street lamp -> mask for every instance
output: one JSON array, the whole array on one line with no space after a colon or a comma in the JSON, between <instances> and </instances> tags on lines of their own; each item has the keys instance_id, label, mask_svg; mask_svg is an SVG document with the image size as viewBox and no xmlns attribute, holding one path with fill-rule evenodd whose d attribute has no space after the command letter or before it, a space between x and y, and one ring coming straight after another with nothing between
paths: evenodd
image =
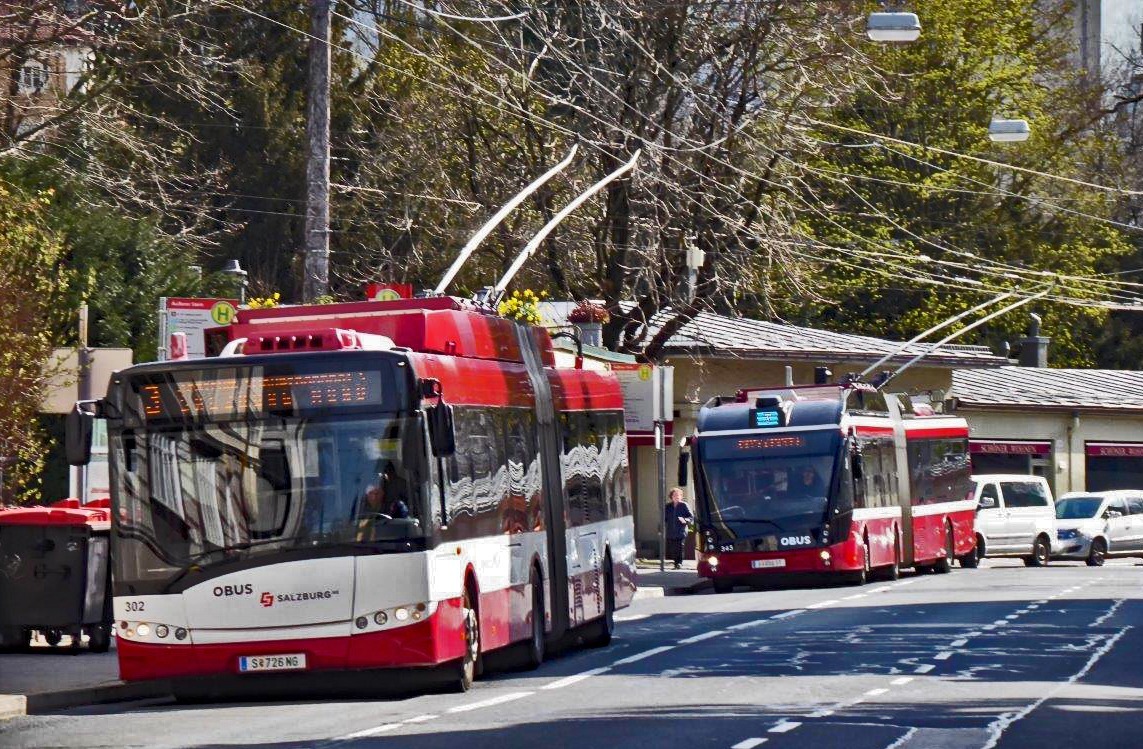
<instances>
[{"instance_id":1,"label":"street lamp","mask_svg":"<svg viewBox=\"0 0 1143 749\"><path fill-rule=\"evenodd\" d=\"M239 290L240 304L245 302L246 291L248 272L241 268L239 260L235 259L228 260L220 272L225 275L232 277Z\"/></svg>"},{"instance_id":2,"label":"street lamp","mask_svg":"<svg viewBox=\"0 0 1143 749\"><path fill-rule=\"evenodd\" d=\"M918 16L914 13L893 11L891 12L874 12L869 15L867 23L867 35L870 40L881 42L911 42L919 38L921 31L921 26Z\"/></svg>"},{"instance_id":3,"label":"street lamp","mask_svg":"<svg viewBox=\"0 0 1143 749\"><path fill-rule=\"evenodd\" d=\"M1026 141L1030 135L1030 126L1026 119L1006 119L993 117L989 125L989 139L994 142L1019 142Z\"/></svg>"}]
</instances>

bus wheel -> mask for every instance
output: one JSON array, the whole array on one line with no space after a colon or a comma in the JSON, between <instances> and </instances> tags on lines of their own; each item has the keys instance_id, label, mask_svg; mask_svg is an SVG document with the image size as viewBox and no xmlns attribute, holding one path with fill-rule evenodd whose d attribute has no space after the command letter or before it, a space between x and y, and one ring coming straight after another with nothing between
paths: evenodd
<instances>
[{"instance_id":1,"label":"bus wheel","mask_svg":"<svg viewBox=\"0 0 1143 749\"><path fill-rule=\"evenodd\" d=\"M945 532L945 552L944 556L937 560L932 569L937 573L944 574L951 572L953 567L954 553L954 544L952 531L950 527L946 525Z\"/></svg>"},{"instance_id":2,"label":"bus wheel","mask_svg":"<svg viewBox=\"0 0 1143 749\"><path fill-rule=\"evenodd\" d=\"M735 587L731 581L722 579L713 579L713 588L716 593L721 594L731 593Z\"/></svg>"},{"instance_id":3,"label":"bus wheel","mask_svg":"<svg viewBox=\"0 0 1143 749\"><path fill-rule=\"evenodd\" d=\"M611 560L609 554L604 559L603 579L604 609L602 616L595 622L588 625L589 631L585 641L590 647L603 647L610 644L614 630L614 613L615 609L613 576Z\"/></svg>"},{"instance_id":4,"label":"bus wheel","mask_svg":"<svg viewBox=\"0 0 1143 749\"><path fill-rule=\"evenodd\" d=\"M982 557L981 553L982 545L980 537L977 535L973 549L959 558L961 566L965 568L973 569L978 567Z\"/></svg>"},{"instance_id":5,"label":"bus wheel","mask_svg":"<svg viewBox=\"0 0 1143 749\"><path fill-rule=\"evenodd\" d=\"M895 532L894 549L894 561L890 566L886 567L882 576L884 580L893 581L898 580L900 576L901 559L899 538Z\"/></svg>"},{"instance_id":6,"label":"bus wheel","mask_svg":"<svg viewBox=\"0 0 1143 749\"><path fill-rule=\"evenodd\" d=\"M62 632L58 629L49 629L44 633L45 639L49 646L56 647L62 642Z\"/></svg>"},{"instance_id":7,"label":"bus wheel","mask_svg":"<svg viewBox=\"0 0 1143 749\"><path fill-rule=\"evenodd\" d=\"M102 623L91 626L88 630L89 644L89 650L93 652L100 653L108 652L111 641L111 625L106 623Z\"/></svg>"},{"instance_id":8,"label":"bus wheel","mask_svg":"<svg viewBox=\"0 0 1143 749\"><path fill-rule=\"evenodd\" d=\"M465 646L463 655L457 667L458 672L453 683L454 690L462 693L468 691L474 683L476 676L480 645L479 632L479 620L474 605L470 588L466 585L463 597L463 613L464 621L463 634Z\"/></svg>"},{"instance_id":9,"label":"bus wheel","mask_svg":"<svg viewBox=\"0 0 1143 749\"><path fill-rule=\"evenodd\" d=\"M534 566L531 574L532 602L532 627L531 638L527 644L527 650L525 660L525 669L532 670L538 668L545 659L545 616L544 593L539 573Z\"/></svg>"},{"instance_id":10,"label":"bus wheel","mask_svg":"<svg viewBox=\"0 0 1143 749\"><path fill-rule=\"evenodd\" d=\"M864 586L869 580L871 573L871 557L867 538L863 544L863 566L862 570L854 575L852 581L855 586Z\"/></svg>"}]
</instances>

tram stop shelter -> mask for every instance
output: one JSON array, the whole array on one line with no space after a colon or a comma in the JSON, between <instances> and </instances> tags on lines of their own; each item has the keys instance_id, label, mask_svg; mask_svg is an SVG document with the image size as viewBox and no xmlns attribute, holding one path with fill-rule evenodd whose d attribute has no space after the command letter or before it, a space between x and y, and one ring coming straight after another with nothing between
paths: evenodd
<instances>
[{"instance_id":1,"label":"tram stop shelter","mask_svg":"<svg viewBox=\"0 0 1143 749\"><path fill-rule=\"evenodd\" d=\"M1052 369L1039 366L1005 366L991 369L960 369L953 372L953 386L947 395L951 405L970 425L970 449L974 473L1027 473L1046 477L1056 496L1069 491L1097 491L1115 489L1143 489L1143 371L1083 369Z\"/></svg>"},{"instance_id":2,"label":"tram stop shelter","mask_svg":"<svg viewBox=\"0 0 1143 749\"><path fill-rule=\"evenodd\" d=\"M734 395L739 388L779 387L789 383L812 384L816 367L828 367L836 380L850 372L860 372L887 354L894 354L881 368L893 370L920 353L927 354L894 382L893 390L922 396L940 404L952 385L952 371L1005 366L1009 360L991 353L986 347L949 345L933 352L931 344L915 344L898 351L902 343L876 338L753 319L703 312L681 326L667 341L659 364L674 367L672 436L676 438L694 431L700 406L716 395ZM640 555L658 556L658 519L663 499L659 497L656 454L653 446L629 440L632 485L635 502L635 531ZM563 326L570 304L554 303L543 308L545 325ZM649 340L676 316L668 309L651 318L645 340ZM675 480L678 455L677 439L672 439L667 448L667 477L670 486ZM687 488L689 504L694 505L693 486Z\"/></svg>"}]
</instances>

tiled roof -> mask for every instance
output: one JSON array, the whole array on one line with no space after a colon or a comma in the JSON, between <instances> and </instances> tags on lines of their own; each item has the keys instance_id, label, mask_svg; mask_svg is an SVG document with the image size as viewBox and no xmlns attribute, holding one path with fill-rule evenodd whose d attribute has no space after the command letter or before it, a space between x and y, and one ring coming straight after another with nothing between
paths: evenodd
<instances>
[{"instance_id":1,"label":"tiled roof","mask_svg":"<svg viewBox=\"0 0 1143 749\"><path fill-rule=\"evenodd\" d=\"M1143 371L1083 369L1060 369L1005 366L989 370L967 369L953 371L953 387L948 395L956 398L959 406L969 407L1069 409L1143 410Z\"/></svg>"},{"instance_id":2,"label":"tiled roof","mask_svg":"<svg viewBox=\"0 0 1143 749\"><path fill-rule=\"evenodd\" d=\"M669 339L664 350L668 354L691 354L711 357L785 361L796 359L825 363L836 362L873 362L898 348L900 343L873 337L828 331L780 323L701 312ZM992 354L986 347L947 345L920 361L920 365L947 367L998 367L1007 364L1008 359ZM885 366L903 364L918 353L932 351L932 344L915 344L894 355ZM672 318L671 311L663 311L653 317L645 340L650 340L658 330ZM544 308L545 320L560 324L559 314L567 315L560 303L552 303Z\"/></svg>"}]
</instances>

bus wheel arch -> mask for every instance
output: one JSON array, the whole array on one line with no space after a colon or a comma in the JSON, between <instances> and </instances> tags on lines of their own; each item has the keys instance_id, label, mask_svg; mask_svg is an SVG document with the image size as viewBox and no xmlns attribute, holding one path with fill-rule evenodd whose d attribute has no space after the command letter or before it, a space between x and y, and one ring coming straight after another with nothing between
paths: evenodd
<instances>
[{"instance_id":1,"label":"bus wheel arch","mask_svg":"<svg viewBox=\"0 0 1143 749\"><path fill-rule=\"evenodd\" d=\"M944 574L951 571L955 552L955 539L952 524L946 516L942 521L942 528L944 537L942 554L933 565L932 569L937 573Z\"/></svg>"}]
</instances>

